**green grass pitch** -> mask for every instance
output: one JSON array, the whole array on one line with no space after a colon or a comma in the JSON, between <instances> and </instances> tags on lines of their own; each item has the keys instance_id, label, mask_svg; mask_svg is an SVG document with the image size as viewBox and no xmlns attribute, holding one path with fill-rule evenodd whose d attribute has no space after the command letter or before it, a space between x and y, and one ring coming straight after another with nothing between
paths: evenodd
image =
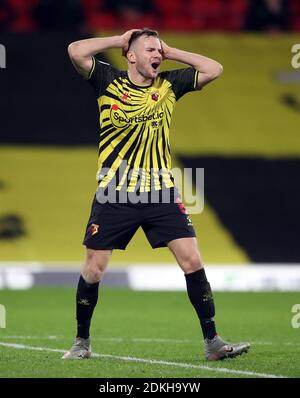
<instances>
[{"instance_id":1,"label":"green grass pitch","mask_svg":"<svg viewBox=\"0 0 300 398\"><path fill-rule=\"evenodd\" d=\"M59 378L64 377L91 378L152 378L197 378L207 377L212 378L269 377L273 376L300 377L300 360L299 329L294 329L291 324L292 314L291 307L299 301L298 293L215 293L216 319L219 335L231 341L239 340L250 341L252 346L248 354L229 360L214 363L205 361L203 355L203 345L199 326L193 309L189 303L185 292L139 292L122 289L101 288L98 305L95 311L92 328L92 349L97 355L89 360L64 361L60 359L62 352L70 347L75 331L74 301L75 289L67 288L35 288L30 290L20 291L0 290L0 303L5 305L7 316L5 329L0 329L0 377L33 377Z\"/></svg>"}]
</instances>

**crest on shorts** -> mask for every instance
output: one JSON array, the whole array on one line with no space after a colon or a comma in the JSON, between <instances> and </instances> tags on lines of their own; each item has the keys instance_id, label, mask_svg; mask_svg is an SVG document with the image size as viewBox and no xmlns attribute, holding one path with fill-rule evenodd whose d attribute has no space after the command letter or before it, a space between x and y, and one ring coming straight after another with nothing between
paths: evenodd
<instances>
[{"instance_id":1,"label":"crest on shorts","mask_svg":"<svg viewBox=\"0 0 300 398\"><path fill-rule=\"evenodd\" d=\"M91 226L89 228L89 232L91 235L92 236L93 236L98 233L99 229L99 225L95 224L91 224Z\"/></svg>"}]
</instances>

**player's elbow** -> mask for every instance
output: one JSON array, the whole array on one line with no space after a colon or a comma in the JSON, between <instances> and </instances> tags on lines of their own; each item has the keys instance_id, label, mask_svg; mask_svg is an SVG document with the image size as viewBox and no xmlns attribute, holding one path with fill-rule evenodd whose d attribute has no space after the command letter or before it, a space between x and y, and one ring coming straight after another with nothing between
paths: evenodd
<instances>
[{"instance_id":1,"label":"player's elbow","mask_svg":"<svg viewBox=\"0 0 300 398\"><path fill-rule=\"evenodd\" d=\"M213 80L219 77L223 72L223 67L220 63L216 62L213 63L211 67L209 73L211 80Z\"/></svg>"},{"instance_id":2,"label":"player's elbow","mask_svg":"<svg viewBox=\"0 0 300 398\"><path fill-rule=\"evenodd\" d=\"M71 59L75 60L79 58L80 58L80 51L79 46L77 42L72 42L74 43L69 44L68 49L68 53Z\"/></svg>"},{"instance_id":3,"label":"player's elbow","mask_svg":"<svg viewBox=\"0 0 300 398\"><path fill-rule=\"evenodd\" d=\"M220 76L223 72L223 64L222 66L219 62L217 67L218 71L218 76Z\"/></svg>"}]
</instances>

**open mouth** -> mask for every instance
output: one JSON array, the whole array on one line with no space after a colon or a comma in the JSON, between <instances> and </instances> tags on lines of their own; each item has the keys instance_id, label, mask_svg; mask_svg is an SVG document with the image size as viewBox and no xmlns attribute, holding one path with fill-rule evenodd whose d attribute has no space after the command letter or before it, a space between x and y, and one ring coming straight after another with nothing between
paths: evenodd
<instances>
[{"instance_id":1,"label":"open mouth","mask_svg":"<svg viewBox=\"0 0 300 398\"><path fill-rule=\"evenodd\" d=\"M161 63L155 62L150 65L154 68L153 69L157 70L160 64Z\"/></svg>"}]
</instances>

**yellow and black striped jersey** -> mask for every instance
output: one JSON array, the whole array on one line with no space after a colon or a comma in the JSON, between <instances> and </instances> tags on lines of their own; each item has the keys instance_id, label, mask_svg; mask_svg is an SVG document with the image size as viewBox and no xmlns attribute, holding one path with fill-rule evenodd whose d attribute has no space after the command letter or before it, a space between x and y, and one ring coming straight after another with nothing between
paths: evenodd
<instances>
[{"instance_id":1,"label":"yellow and black striped jersey","mask_svg":"<svg viewBox=\"0 0 300 398\"><path fill-rule=\"evenodd\" d=\"M197 79L197 71L191 67L183 69L161 72L152 82L150 86L139 86L131 82L126 71L120 71L108 64L97 60L93 57L93 65L88 78L95 91L99 109L100 136L97 179L100 187L114 186L118 191L125 187L128 192L138 190L142 192L148 192L153 189L158 190L175 186L171 170L171 159L169 139L169 134L172 111L176 102L186 93L195 90Z\"/></svg>"}]
</instances>

